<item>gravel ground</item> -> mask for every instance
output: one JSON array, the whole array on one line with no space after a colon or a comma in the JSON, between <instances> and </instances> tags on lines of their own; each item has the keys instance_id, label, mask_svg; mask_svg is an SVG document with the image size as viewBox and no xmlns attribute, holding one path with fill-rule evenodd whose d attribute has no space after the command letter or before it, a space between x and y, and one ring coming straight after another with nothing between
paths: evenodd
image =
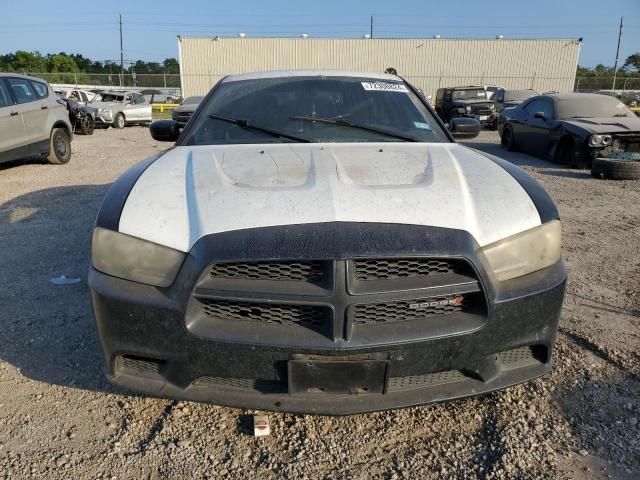
<instances>
[{"instance_id":1,"label":"gravel ground","mask_svg":"<svg viewBox=\"0 0 640 480\"><path fill-rule=\"evenodd\" d=\"M564 253L570 277L552 374L530 383L480 397L442 404L339 418L270 414L273 432L268 438L251 437L251 412L208 405L141 397L109 387L104 378L86 282L91 225L107 186L129 166L166 146L153 141L144 128L133 127L122 130L100 130L90 137L75 137L73 158L68 166L52 166L28 160L0 166L0 349L0 480L24 478L79 479L325 478L329 479L402 478L640 478L640 182L594 181L587 172L564 169L525 155L501 151L495 132L485 132L468 144L520 164L546 187L559 206L564 228ZM77 285L54 286L49 279L61 275L81 277Z\"/></svg>"}]
</instances>

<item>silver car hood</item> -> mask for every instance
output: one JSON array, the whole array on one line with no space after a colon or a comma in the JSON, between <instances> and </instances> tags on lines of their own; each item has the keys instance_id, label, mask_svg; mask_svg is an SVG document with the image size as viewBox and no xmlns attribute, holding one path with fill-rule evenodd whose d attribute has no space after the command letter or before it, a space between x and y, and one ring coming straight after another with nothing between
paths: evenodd
<instances>
[{"instance_id":1,"label":"silver car hood","mask_svg":"<svg viewBox=\"0 0 640 480\"><path fill-rule=\"evenodd\" d=\"M537 210L530 197L513 177L490 159L462 145L451 143L374 143L183 146L170 150L148 167L131 190L120 217L119 230L124 233L187 252L197 240L206 235L236 230L281 225L332 222L371 222L424 225L466 230L482 246L539 225L541 221Z\"/></svg>"},{"instance_id":2,"label":"silver car hood","mask_svg":"<svg viewBox=\"0 0 640 480\"><path fill-rule=\"evenodd\" d=\"M122 102L90 102L86 105L96 108L110 108L116 106L122 106L125 104Z\"/></svg>"}]
</instances>

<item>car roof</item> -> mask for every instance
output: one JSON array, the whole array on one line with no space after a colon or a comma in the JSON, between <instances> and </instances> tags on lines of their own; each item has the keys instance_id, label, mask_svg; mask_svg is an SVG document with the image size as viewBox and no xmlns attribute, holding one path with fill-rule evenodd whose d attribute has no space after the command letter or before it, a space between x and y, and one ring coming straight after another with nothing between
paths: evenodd
<instances>
[{"instance_id":1,"label":"car roof","mask_svg":"<svg viewBox=\"0 0 640 480\"><path fill-rule=\"evenodd\" d=\"M395 75L380 73L366 72L346 70L330 69L294 69L290 70L280 70L262 71L231 75L224 78L223 82L229 82L245 80L272 78L296 77L311 76L342 77L365 78L377 80L382 80L401 81L401 78Z\"/></svg>"},{"instance_id":2,"label":"car roof","mask_svg":"<svg viewBox=\"0 0 640 480\"><path fill-rule=\"evenodd\" d=\"M553 98L557 100L563 100L584 99L588 99L590 98L596 100L600 99L604 95L593 93L583 93L567 92L565 93L552 93L542 95L544 96Z\"/></svg>"},{"instance_id":3,"label":"car roof","mask_svg":"<svg viewBox=\"0 0 640 480\"><path fill-rule=\"evenodd\" d=\"M104 90L99 92L100 94L119 95L125 95L129 93L136 94L140 94L137 92L132 91L114 90Z\"/></svg>"},{"instance_id":4,"label":"car roof","mask_svg":"<svg viewBox=\"0 0 640 480\"><path fill-rule=\"evenodd\" d=\"M46 80L42 79L43 78L33 76L20 74L11 72L0 72L0 78L5 77L23 78L24 79L36 80L47 83L46 82Z\"/></svg>"}]
</instances>

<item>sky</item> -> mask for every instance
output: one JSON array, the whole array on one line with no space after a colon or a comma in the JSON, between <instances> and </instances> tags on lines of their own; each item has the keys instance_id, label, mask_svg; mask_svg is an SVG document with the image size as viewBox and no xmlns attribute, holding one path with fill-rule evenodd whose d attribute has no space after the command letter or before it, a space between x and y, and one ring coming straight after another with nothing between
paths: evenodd
<instances>
[{"instance_id":1,"label":"sky","mask_svg":"<svg viewBox=\"0 0 640 480\"><path fill-rule=\"evenodd\" d=\"M94 60L119 60L120 55L118 19L122 13L125 60L161 61L168 57L177 57L177 35L196 36L237 36L241 31L248 36L289 37L306 33L311 37L360 37L369 32L372 15L374 37L411 37L430 38L436 34L444 38L493 38L500 33L506 38L583 38L579 64L590 68L600 63L610 66L614 64L620 15L625 17L620 54L621 63L630 54L640 51L640 0L410 0L396 1L324 0L316 2L301 0L242 0L238 1L188 0L120 0L75 2L63 0L0 0L0 55L18 50L39 51L44 54L61 52L79 53Z\"/></svg>"}]
</instances>

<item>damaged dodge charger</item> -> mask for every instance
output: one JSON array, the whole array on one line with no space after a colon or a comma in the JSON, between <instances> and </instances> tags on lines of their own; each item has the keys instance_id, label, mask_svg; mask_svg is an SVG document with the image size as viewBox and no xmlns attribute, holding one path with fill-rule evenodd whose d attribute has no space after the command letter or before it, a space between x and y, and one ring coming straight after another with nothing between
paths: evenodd
<instances>
[{"instance_id":1,"label":"damaged dodge charger","mask_svg":"<svg viewBox=\"0 0 640 480\"><path fill-rule=\"evenodd\" d=\"M457 144L454 139L478 135L479 122L468 118L453 118L447 128L414 87L394 75L311 70L246 74L224 77L206 96L184 131L171 120L154 122L150 132L155 139L176 142L171 148L132 167L109 188L97 217L93 234L89 283L108 379L118 385L153 395L256 409L338 415L409 406L488 392L532 379L548 373L567 279L560 251L560 222L556 206L536 181L508 162Z\"/></svg>"}]
</instances>

